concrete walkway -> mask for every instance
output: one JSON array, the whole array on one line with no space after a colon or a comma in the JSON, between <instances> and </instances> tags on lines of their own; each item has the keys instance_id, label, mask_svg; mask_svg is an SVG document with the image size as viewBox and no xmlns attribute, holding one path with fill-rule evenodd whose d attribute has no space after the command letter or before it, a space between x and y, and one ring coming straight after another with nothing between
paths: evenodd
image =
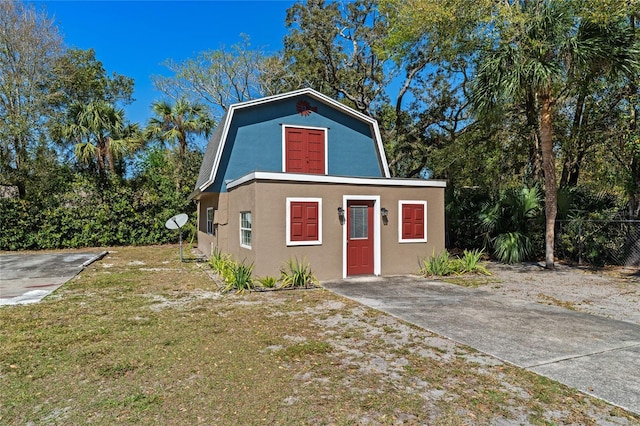
<instances>
[{"instance_id":1,"label":"concrete walkway","mask_svg":"<svg viewBox=\"0 0 640 426\"><path fill-rule=\"evenodd\" d=\"M107 252L92 252L88 253L25 254L16 254L0 255L0 306L5 305L26 304L38 302L75 276L91 263L103 257Z\"/></svg>"},{"instance_id":2,"label":"concrete walkway","mask_svg":"<svg viewBox=\"0 0 640 426\"><path fill-rule=\"evenodd\" d=\"M545 376L640 415L640 326L556 307L519 300L482 291L440 282L431 282L412 276L354 278L321 283L324 287L336 293L397 317L420 327L469 346L507 362Z\"/></svg>"}]
</instances>

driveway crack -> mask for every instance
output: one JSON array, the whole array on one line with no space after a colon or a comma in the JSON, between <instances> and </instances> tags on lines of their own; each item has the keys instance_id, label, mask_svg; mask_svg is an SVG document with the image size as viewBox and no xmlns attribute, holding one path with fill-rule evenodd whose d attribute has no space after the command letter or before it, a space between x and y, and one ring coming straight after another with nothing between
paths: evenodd
<instances>
[{"instance_id":1,"label":"driveway crack","mask_svg":"<svg viewBox=\"0 0 640 426\"><path fill-rule=\"evenodd\" d=\"M531 369L543 366L559 363L565 361L577 359L618 351L636 347L640 347L640 343L634 343L629 345L608 349L596 352L594 352L561 358L537 364L526 366L525 368Z\"/></svg>"}]
</instances>

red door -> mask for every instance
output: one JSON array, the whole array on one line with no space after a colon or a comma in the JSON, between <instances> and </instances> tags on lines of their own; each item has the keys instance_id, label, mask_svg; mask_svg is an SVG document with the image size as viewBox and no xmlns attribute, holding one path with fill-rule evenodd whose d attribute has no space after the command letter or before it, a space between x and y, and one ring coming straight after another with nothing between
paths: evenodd
<instances>
[{"instance_id":1,"label":"red door","mask_svg":"<svg viewBox=\"0 0 640 426\"><path fill-rule=\"evenodd\" d=\"M298 128L286 128L285 135L285 156L286 172L298 173L325 174L325 135L323 130Z\"/></svg>"},{"instance_id":2,"label":"red door","mask_svg":"<svg viewBox=\"0 0 640 426\"><path fill-rule=\"evenodd\" d=\"M374 274L374 269L373 207L374 201L359 201L353 200L347 202L347 275L353 275Z\"/></svg>"}]
</instances>

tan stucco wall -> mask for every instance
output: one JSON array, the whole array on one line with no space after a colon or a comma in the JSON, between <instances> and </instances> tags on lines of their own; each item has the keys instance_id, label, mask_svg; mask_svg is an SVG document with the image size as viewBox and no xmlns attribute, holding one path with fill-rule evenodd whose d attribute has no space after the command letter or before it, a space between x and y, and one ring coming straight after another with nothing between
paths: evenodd
<instances>
[{"instance_id":1,"label":"tan stucco wall","mask_svg":"<svg viewBox=\"0 0 640 426\"><path fill-rule=\"evenodd\" d=\"M264 208L260 211L260 219L267 225L256 229L260 234L257 238L257 251L256 274L261 275L277 275L281 265L290 259L296 258L301 261L305 260L310 263L314 273L320 279L338 278L342 276L342 227L339 222L337 212L337 207L342 204L342 186L315 184L277 183L271 182L258 182L251 185L256 187L257 205ZM286 201L287 197L302 198L322 198L322 245L296 246L286 246Z\"/></svg>"},{"instance_id":2,"label":"tan stucco wall","mask_svg":"<svg viewBox=\"0 0 640 426\"><path fill-rule=\"evenodd\" d=\"M444 250L445 231L444 226L444 188L438 188L323 184L263 181L254 181L232 189L229 193L221 194L216 200L217 204L216 221L218 225L215 238L199 232L199 246L203 241L210 246L212 241L221 250L232 254L235 259L254 263L256 276L278 276L280 266L290 258L307 259L319 280L341 278L343 273L343 228L338 219L337 208L343 205L343 195L380 197L379 207L385 207L390 211L386 225L378 214L373 220L380 221L381 275L417 272L419 258ZM309 197L322 199L322 245L286 247L286 197ZM427 242L415 243L400 243L398 236L398 200L427 200ZM252 249L241 248L239 238L239 220L241 211L252 211ZM207 200L201 200L203 216L206 211ZM201 224L201 229L206 229L206 217Z\"/></svg>"},{"instance_id":3,"label":"tan stucco wall","mask_svg":"<svg viewBox=\"0 0 640 426\"><path fill-rule=\"evenodd\" d=\"M237 188L232 192L221 194L226 196L228 200L228 204L226 221L227 225L219 228L222 231L219 236L224 237L226 244L226 252L231 253L235 260L250 263L255 262L258 245L256 239L259 238L259 232L255 231L260 227L262 211L256 209L255 197L256 185L245 185ZM252 223L252 248L249 249L240 246L240 212L251 211Z\"/></svg>"},{"instance_id":4,"label":"tan stucco wall","mask_svg":"<svg viewBox=\"0 0 640 426\"><path fill-rule=\"evenodd\" d=\"M198 200L198 216L197 220L198 226L197 238L198 242L198 249L207 256L210 256L213 247L217 247L221 250L226 252L226 247L220 247L220 235L219 230L220 226L214 226L214 234L208 234L207 232L206 219L207 221L206 213L207 209L211 207L214 208L214 225L219 222L221 213L220 204L221 198L225 199L225 202L228 194L208 193L203 193ZM226 218L226 208L224 214Z\"/></svg>"},{"instance_id":5,"label":"tan stucco wall","mask_svg":"<svg viewBox=\"0 0 640 426\"><path fill-rule=\"evenodd\" d=\"M381 204L389 210L388 223L381 226L382 275L390 275L404 273L416 273L419 269L419 259L432 254L441 252L445 246L444 188L409 188L389 187L381 191ZM427 201L427 242L409 243L400 243L398 230L399 210L398 204L400 200L408 200Z\"/></svg>"},{"instance_id":6,"label":"tan stucco wall","mask_svg":"<svg viewBox=\"0 0 640 426\"><path fill-rule=\"evenodd\" d=\"M236 260L254 263L254 276L279 276L279 270L283 263L291 258L306 259L311 265L313 271L320 280L334 279L343 277L343 227L338 218L337 208L343 205L344 196L364 196L379 197L380 203L376 207L389 209L388 220L385 224L380 214L373 218L380 223L380 274L387 275L418 272L419 259L445 249L444 187L414 187L330 184L263 181L254 181L234 188L228 193L203 195L199 201L199 221L198 248L209 257L212 246L232 255ZM300 246L286 246L286 201L287 197L322 198L322 245ZM411 243L400 243L398 232L398 200L427 201L427 242ZM240 247L239 225L241 211L252 211L252 249ZM215 236L206 234L206 207L214 207Z\"/></svg>"}]
</instances>

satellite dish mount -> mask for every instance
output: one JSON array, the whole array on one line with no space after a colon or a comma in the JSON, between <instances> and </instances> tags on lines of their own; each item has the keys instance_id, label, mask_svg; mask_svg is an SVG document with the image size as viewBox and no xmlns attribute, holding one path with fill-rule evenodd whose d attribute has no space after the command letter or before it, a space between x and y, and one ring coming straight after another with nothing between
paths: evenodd
<instances>
[{"instance_id":1,"label":"satellite dish mount","mask_svg":"<svg viewBox=\"0 0 640 426\"><path fill-rule=\"evenodd\" d=\"M182 227L187 223L188 219L187 214L179 214L170 218L165 224L166 228L173 230L178 229L179 231L180 256L180 262L184 261L183 260L182 241Z\"/></svg>"}]
</instances>

